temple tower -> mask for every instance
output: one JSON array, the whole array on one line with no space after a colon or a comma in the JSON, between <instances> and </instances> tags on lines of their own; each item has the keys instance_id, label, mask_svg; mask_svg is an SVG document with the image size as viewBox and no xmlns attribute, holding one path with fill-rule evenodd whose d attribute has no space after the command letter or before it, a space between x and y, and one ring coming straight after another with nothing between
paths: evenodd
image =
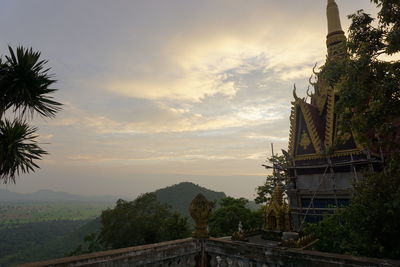
<instances>
[{"instance_id":1,"label":"temple tower","mask_svg":"<svg viewBox=\"0 0 400 267\"><path fill-rule=\"evenodd\" d=\"M309 99L297 97L296 87L293 91L294 100L292 104L290 119L289 148L286 154L287 159L290 163L289 169L290 181L287 187L287 191L295 230L299 230L305 222L314 222L319 221L324 213L333 212L335 208L348 204L352 192L353 184L362 178L360 170L366 167L373 168L378 165L376 157L361 145L354 136L353 131L342 132L339 119L335 113L335 103L340 96L340 92L326 80L324 80L323 75L313 70L315 82L310 78L313 93L307 92ZM346 38L341 26L338 6L334 0L328 0L326 13L327 17L328 32L326 40L327 50L327 64L338 64L347 58Z\"/></svg>"}]
</instances>

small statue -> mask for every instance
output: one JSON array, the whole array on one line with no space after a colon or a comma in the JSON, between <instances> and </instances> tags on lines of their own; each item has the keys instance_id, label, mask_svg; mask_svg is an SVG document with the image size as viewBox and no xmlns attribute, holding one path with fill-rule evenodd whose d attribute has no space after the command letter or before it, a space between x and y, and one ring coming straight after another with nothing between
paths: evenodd
<instances>
[{"instance_id":1,"label":"small statue","mask_svg":"<svg viewBox=\"0 0 400 267\"><path fill-rule=\"evenodd\" d=\"M191 216L194 220L196 224L195 226L195 230L192 235L195 238L208 238L209 236L208 225L208 219L212 210L213 206L212 202L208 201L200 192L192 201L189 207L189 211Z\"/></svg>"},{"instance_id":2,"label":"small statue","mask_svg":"<svg viewBox=\"0 0 400 267\"><path fill-rule=\"evenodd\" d=\"M242 233L243 233L243 228L242 223L240 220L238 226L238 231Z\"/></svg>"},{"instance_id":3,"label":"small statue","mask_svg":"<svg viewBox=\"0 0 400 267\"><path fill-rule=\"evenodd\" d=\"M246 242L249 240L247 239L246 238L245 234L243 230L243 226L241 221L239 221L238 227L238 231L234 232L231 237L231 240L238 241L242 241Z\"/></svg>"}]
</instances>

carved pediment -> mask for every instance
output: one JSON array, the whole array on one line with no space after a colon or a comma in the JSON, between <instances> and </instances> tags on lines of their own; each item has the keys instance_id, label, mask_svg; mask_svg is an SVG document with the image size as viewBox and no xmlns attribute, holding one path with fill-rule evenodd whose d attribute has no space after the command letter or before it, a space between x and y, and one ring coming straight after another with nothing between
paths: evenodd
<instances>
[{"instance_id":1,"label":"carved pediment","mask_svg":"<svg viewBox=\"0 0 400 267\"><path fill-rule=\"evenodd\" d=\"M291 117L291 129L289 141L290 146L289 149L289 153L294 157L298 156L307 155L319 154L322 152L323 136L323 126L322 122L319 118L317 109L311 105L307 103L302 99L297 99L293 104L292 112Z\"/></svg>"}]
</instances>

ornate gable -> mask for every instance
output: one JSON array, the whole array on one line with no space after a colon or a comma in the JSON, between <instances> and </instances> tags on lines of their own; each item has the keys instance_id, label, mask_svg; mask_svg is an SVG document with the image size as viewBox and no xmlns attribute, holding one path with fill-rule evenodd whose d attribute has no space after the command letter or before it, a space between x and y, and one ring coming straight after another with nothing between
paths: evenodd
<instances>
[{"instance_id":1,"label":"ornate gable","mask_svg":"<svg viewBox=\"0 0 400 267\"><path fill-rule=\"evenodd\" d=\"M328 87L322 88L326 93L326 99L322 100L322 95L309 95L311 98L311 103L316 103L315 98L320 98L320 101L325 103L322 110L317 106L306 102L304 98L298 98L294 89L293 94L295 99L292 103L290 119L289 154L296 160L304 160L324 157L329 150L331 156L338 156L361 153L363 147L356 142L353 133L341 133L335 113L335 101L338 96L335 93L334 88Z\"/></svg>"},{"instance_id":2,"label":"ornate gable","mask_svg":"<svg viewBox=\"0 0 400 267\"><path fill-rule=\"evenodd\" d=\"M323 141L322 136L323 126L318 116L318 112L315 107L307 103L306 103L304 99L299 99L295 95L296 101L292 102L293 105L290 119L291 119L290 135L289 140L289 152L292 156L292 157L321 154Z\"/></svg>"},{"instance_id":3,"label":"ornate gable","mask_svg":"<svg viewBox=\"0 0 400 267\"><path fill-rule=\"evenodd\" d=\"M339 156L362 153L362 146L357 143L357 138L354 138L354 133L350 132L345 133L341 132L340 123L335 112L335 102L340 96L340 92L335 92L335 88L329 85L328 81L323 78L324 76L315 71L316 66L313 67L313 75L308 79L314 90L314 93L310 94L308 89L307 94L310 99L308 104L306 99L297 97L296 92L296 88L294 88L293 93L295 100L292 104L290 119L289 154L296 160L305 160L310 159L323 158L328 155L332 157ZM327 61L333 63L341 61L347 57L346 44L346 38L341 26L338 7L334 0L329 0L327 5L328 33L326 43L328 52ZM311 81L314 75L315 82Z\"/></svg>"}]
</instances>

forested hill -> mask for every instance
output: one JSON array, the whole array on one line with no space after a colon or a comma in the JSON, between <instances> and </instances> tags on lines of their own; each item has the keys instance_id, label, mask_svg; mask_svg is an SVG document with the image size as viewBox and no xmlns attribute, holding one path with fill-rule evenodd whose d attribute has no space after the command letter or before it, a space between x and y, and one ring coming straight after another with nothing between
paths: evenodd
<instances>
[{"instance_id":1,"label":"forested hill","mask_svg":"<svg viewBox=\"0 0 400 267\"><path fill-rule=\"evenodd\" d=\"M84 237L100 231L101 223L100 218L89 220L88 214L98 216L100 215L100 204L104 209L108 207L114 208L117 197L106 205L101 203L98 204L84 201L93 201L93 198L74 195L66 193L43 190L33 194L20 194L0 189L0 219L3 217L3 224L0 220L0 267L28 262L62 257L70 253L83 243ZM225 193L213 191L189 182L184 182L154 191L160 202L168 204L173 211L177 211L190 218L188 210L190 203L197 194L201 193L209 200L218 200L225 197ZM5 222L6 215L13 219ZM1 240L8 240L4 244ZM93 214L96 209L97 213Z\"/></svg>"},{"instance_id":2,"label":"forested hill","mask_svg":"<svg viewBox=\"0 0 400 267\"><path fill-rule=\"evenodd\" d=\"M210 201L218 200L222 198L226 197L225 192L217 192L200 186L189 182L184 182L177 184L164 188L155 191L157 198L160 202L170 205L173 211L177 211L184 215L190 217L188 209L190 202L194 199L197 194L201 193Z\"/></svg>"}]
</instances>

